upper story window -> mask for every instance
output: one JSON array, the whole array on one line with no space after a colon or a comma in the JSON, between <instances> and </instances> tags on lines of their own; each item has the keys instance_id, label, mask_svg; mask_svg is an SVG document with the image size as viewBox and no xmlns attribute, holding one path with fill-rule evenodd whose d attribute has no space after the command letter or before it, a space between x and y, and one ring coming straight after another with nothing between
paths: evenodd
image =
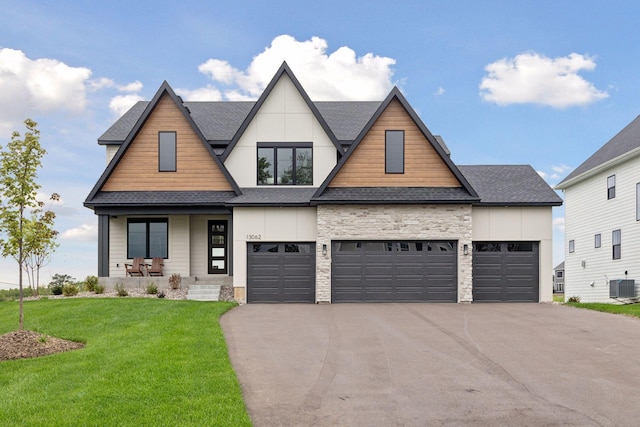
<instances>
[{"instance_id":1,"label":"upper story window","mask_svg":"<svg viewBox=\"0 0 640 427\"><path fill-rule=\"evenodd\" d=\"M612 175L607 178L607 195L608 199L614 199L616 195L616 191L615 187L616 183L616 179L615 175Z\"/></svg>"},{"instance_id":2,"label":"upper story window","mask_svg":"<svg viewBox=\"0 0 640 427\"><path fill-rule=\"evenodd\" d=\"M636 220L639 221L640 221L640 183L637 183L636 186Z\"/></svg>"},{"instance_id":3,"label":"upper story window","mask_svg":"<svg viewBox=\"0 0 640 427\"><path fill-rule=\"evenodd\" d=\"M312 143L259 143L257 151L257 185L313 185L313 154Z\"/></svg>"},{"instance_id":4,"label":"upper story window","mask_svg":"<svg viewBox=\"0 0 640 427\"><path fill-rule=\"evenodd\" d=\"M575 251L575 241L573 240L569 240L569 253L574 253Z\"/></svg>"},{"instance_id":5,"label":"upper story window","mask_svg":"<svg viewBox=\"0 0 640 427\"><path fill-rule=\"evenodd\" d=\"M621 230L617 229L619 230L614 230L612 233L612 259L621 259Z\"/></svg>"},{"instance_id":6,"label":"upper story window","mask_svg":"<svg viewBox=\"0 0 640 427\"><path fill-rule=\"evenodd\" d=\"M404 173L404 131L400 130L387 130L385 133L385 173Z\"/></svg>"},{"instance_id":7,"label":"upper story window","mask_svg":"<svg viewBox=\"0 0 640 427\"><path fill-rule=\"evenodd\" d=\"M134 218L130 218L127 222L127 258L131 259L136 257L151 258L157 257L168 258L168 222L167 218L152 218L148 219Z\"/></svg>"},{"instance_id":8,"label":"upper story window","mask_svg":"<svg viewBox=\"0 0 640 427\"><path fill-rule=\"evenodd\" d=\"M159 172L176 172L176 132L159 132L158 143L158 156Z\"/></svg>"},{"instance_id":9,"label":"upper story window","mask_svg":"<svg viewBox=\"0 0 640 427\"><path fill-rule=\"evenodd\" d=\"M601 234L595 234L594 239L594 247L596 248L600 248L601 246Z\"/></svg>"},{"instance_id":10,"label":"upper story window","mask_svg":"<svg viewBox=\"0 0 640 427\"><path fill-rule=\"evenodd\" d=\"M556 273L556 277L559 278L563 278L563 271L557 271Z\"/></svg>"}]
</instances>

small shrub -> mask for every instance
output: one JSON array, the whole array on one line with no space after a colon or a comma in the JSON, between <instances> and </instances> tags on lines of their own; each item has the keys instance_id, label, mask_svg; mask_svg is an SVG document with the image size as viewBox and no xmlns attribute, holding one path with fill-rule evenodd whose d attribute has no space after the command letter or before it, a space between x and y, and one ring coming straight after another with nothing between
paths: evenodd
<instances>
[{"instance_id":1,"label":"small shrub","mask_svg":"<svg viewBox=\"0 0 640 427\"><path fill-rule=\"evenodd\" d=\"M77 295L79 291L79 287L77 285L68 283L70 284L65 284L62 289L62 293L65 297Z\"/></svg>"},{"instance_id":2,"label":"small shrub","mask_svg":"<svg viewBox=\"0 0 640 427\"><path fill-rule=\"evenodd\" d=\"M169 278L169 285L172 290L176 290L180 288L181 284L181 278L180 274L176 273L173 273Z\"/></svg>"},{"instance_id":3,"label":"small shrub","mask_svg":"<svg viewBox=\"0 0 640 427\"><path fill-rule=\"evenodd\" d=\"M151 294L153 295L158 293L158 289L154 282L152 282L148 284L146 288L146 292L147 294Z\"/></svg>"},{"instance_id":4,"label":"small shrub","mask_svg":"<svg viewBox=\"0 0 640 427\"><path fill-rule=\"evenodd\" d=\"M38 339L39 342L42 343L47 343L48 339L46 335L42 334L41 334Z\"/></svg>"},{"instance_id":5,"label":"small shrub","mask_svg":"<svg viewBox=\"0 0 640 427\"><path fill-rule=\"evenodd\" d=\"M87 292L95 292L95 288L98 283L98 278L95 276L87 276L84 283L84 286Z\"/></svg>"},{"instance_id":6,"label":"small shrub","mask_svg":"<svg viewBox=\"0 0 640 427\"><path fill-rule=\"evenodd\" d=\"M578 296L572 296L568 298L567 302L572 303L579 303L581 300L582 299Z\"/></svg>"},{"instance_id":7,"label":"small shrub","mask_svg":"<svg viewBox=\"0 0 640 427\"><path fill-rule=\"evenodd\" d=\"M50 284L49 287L50 290L52 295L62 295L63 291L64 284L58 283L54 283L56 284Z\"/></svg>"},{"instance_id":8,"label":"small shrub","mask_svg":"<svg viewBox=\"0 0 640 427\"><path fill-rule=\"evenodd\" d=\"M104 285L96 284L94 288L94 292L97 294L103 294L105 290L105 289Z\"/></svg>"},{"instance_id":9,"label":"small shrub","mask_svg":"<svg viewBox=\"0 0 640 427\"><path fill-rule=\"evenodd\" d=\"M115 285L115 289L117 296L123 297L128 296L128 291L124 286L122 283L118 283Z\"/></svg>"},{"instance_id":10,"label":"small shrub","mask_svg":"<svg viewBox=\"0 0 640 427\"><path fill-rule=\"evenodd\" d=\"M158 298L165 298L165 294L164 291L160 291L157 295Z\"/></svg>"}]
</instances>

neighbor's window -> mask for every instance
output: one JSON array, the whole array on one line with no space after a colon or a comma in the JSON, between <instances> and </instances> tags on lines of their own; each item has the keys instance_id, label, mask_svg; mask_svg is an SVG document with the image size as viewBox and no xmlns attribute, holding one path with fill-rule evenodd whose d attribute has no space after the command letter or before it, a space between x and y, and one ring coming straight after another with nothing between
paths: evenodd
<instances>
[{"instance_id":1,"label":"neighbor's window","mask_svg":"<svg viewBox=\"0 0 640 427\"><path fill-rule=\"evenodd\" d=\"M616 179L615 175L612 175L607 178L607 195L608 199L612 199L615 198L616 193L615 188L616 183Z\"/></svg>"},{"instance_id":2,"label":"neighbor's window","mask_svg":"<svg viewBox=\"0 0 640 427\"><path fill-rule=\"evenodd\" d=\"M637 183L636 186L636 220L639 221L640 221L640 183Z\"/></svg>"},{"instance_id":3,"label":"neighbor's window","mask_svg":"<svg viewBox=\"0 0 640 427\"><path fill-rule=\"evenodd\" d=\"M612 233L612 259L621 259L621 230L614 230Z\"/></svg>"},{"instance_id":4,"label":"neighbor's window","mask_svg":"<svg viewBox=\"0 0 640 427\"><path fill-rule=\"evenodd\" d=\"M151 218L147 219L135 218L130 218L127 222L127 258L131 259L135 257L152 258L157 257L168 258L168 220L165 218Z\"/></svg>"},{"instance_id":5,"label":"neighbor's window","mask_svg":"<svg viewBox=\"0 0 640 427\"><path fill-rule=\"evenodd\" d=\"M556 277L559 278L563 278L563 271L557 271L556 273Z\"/></svg>"},{"instance_id":6,"label":"neighbor's window","mask_svg":"<svg viewBox=\"0 0 640 427\"><path fill-rule=\"evenodd\" d=\"M569 240L569 253L574 253L575 251L575 241L573 240Z\"/></svg>"},{"instance_id":7,"label":"neighbor's window","mask_svg":"<svg viewBox=\"0 0 640 427\"><path fill-rule=\"evenodd\" d=\"M404 131L400 130L387 130L385 133L385 173L404 173Z\"/></svg>"},{"instance_id":8,"label":"neighbor's window","mask_svg":"<svg viewBox=\"0 0 640 427\"><path fill-rule=\"evenodd\" d=\"M601 234L595 234L594 239L594 247L596 248L600 248L601 246Z\"/></svg>"},{"instance_id":9,"label":"neighbor's window","mask_svg":"<svg viewBox=\"0 0 640 427\"><path fill-rule=\"evenodd\" d=\"M257 156L257 185L313 185L313 154L312 143L297 143L293 144L283 143L278 144L268 143L258 143Z\"/></svg>"},{"instance_id":10,"label":"neighbor's window","mask_svg":"<svg viewBox=\"0 0 640 427\"><path fill-rule=\"evenodd\" d=\"M158 152L159 170L161 172L176 172L176 132L159 132Z\"/></svg>"}]
</instances>

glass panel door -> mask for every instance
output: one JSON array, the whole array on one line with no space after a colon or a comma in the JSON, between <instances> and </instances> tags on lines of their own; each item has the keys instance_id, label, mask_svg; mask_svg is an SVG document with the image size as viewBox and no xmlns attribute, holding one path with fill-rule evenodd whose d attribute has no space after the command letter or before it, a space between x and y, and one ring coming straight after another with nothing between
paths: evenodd
<instances>
[{"instance_id":1,"label":"glass panel door","mask_svg":"<svg viewBox=\"0 0 640 427\"><path fill-rule=\"evenodd\" d=\"M228 250L227 239L228 241L227 230L227 220L213 220L208 222L208 274L227 274L228 268L227 269Z\"/></svg>"}]
</instances>

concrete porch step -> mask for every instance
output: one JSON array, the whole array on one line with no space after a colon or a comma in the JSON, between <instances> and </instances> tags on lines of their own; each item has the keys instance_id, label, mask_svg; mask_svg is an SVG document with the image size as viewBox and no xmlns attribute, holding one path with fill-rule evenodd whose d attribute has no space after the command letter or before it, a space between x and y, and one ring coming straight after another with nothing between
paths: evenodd
<instances>
[{"instance_id":1,"label":"concrete porch step","mask_svg":"<svg viewBox=\"0 0 640 427\"><path fill-rule=\"evenodd\" d=\"M220 293L220 285L213 285L209 284L205 285L202 284L198 285L190 284L188 288L187 295L187 300L206 301L219 301Z\"/></svg>"}]
</instances>

